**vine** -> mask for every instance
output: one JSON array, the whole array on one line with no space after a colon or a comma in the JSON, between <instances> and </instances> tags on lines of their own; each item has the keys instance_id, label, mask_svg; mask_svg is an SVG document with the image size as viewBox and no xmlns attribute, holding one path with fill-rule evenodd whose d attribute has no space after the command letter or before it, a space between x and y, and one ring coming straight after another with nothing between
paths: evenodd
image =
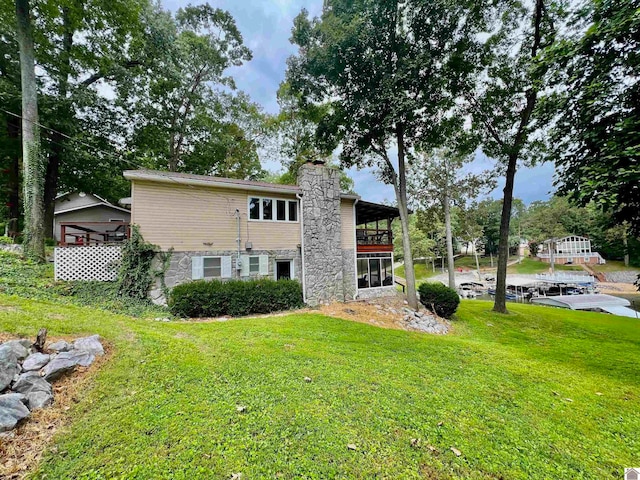
<instances>
[{"instance_id":1,"label":"vine","mask_svg":"<svg viewBox=\"0 0 640 480\"><path fill-rule=\"evenodd\" d=\"M117 282L119 295L138 299L142 300L147 298L148 293L158 272L152 272L153 261L157 254L161 254L161 261L168 267L168 260L163 257L170 256L171 252L167 254L162 254L157 246L145 241L137 226L133 225L131 228L131 233L130 237L123 245L122 250L122 254ZM161 284L164 285L164 271L160 270L160 274L162 275Z\"/></svg>"}]
</instances>

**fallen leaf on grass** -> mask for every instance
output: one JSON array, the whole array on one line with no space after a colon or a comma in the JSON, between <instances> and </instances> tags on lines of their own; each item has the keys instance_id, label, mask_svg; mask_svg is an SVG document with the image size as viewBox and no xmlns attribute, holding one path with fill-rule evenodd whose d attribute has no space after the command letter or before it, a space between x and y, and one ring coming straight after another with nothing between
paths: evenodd
<instances>
[{"instance_id":1,"label":"fallen leaf on grass","mask_svg":"<svg viewBox=\"0 0 640 480\"><path fill-rule=\"evenodd\" d=\"M437 426L440 427L442 427L444 423L445 422L441 421L439 422L438 422Z\"/></svg>"},{"instance_id":2,"label":"fallen leaf on grass","mask_svg":"<svg viewBox=\"0 0 640 480\"><path fill-rule=\"evenodd\" d=\"M462 455L461 451L460 451L454 447L450 447L451 451L458 457Z\"/></svg>"},{"instance_id":3,"label":"fallen leaf on grass","mask_svg":"<svg viewBox=\"0 0 640 480\"><path fill-rule=\"evenodd\" d=\"M427 447L430 451L436 453L434 452L438 452L437 451L436 447L435 447L431 445L427 445Z\"/></svg>"},{"instance_id":4,"label":"fallen leaf on grass","mask_svg":"<svg viewBox=\"0 0 640 480\"><path fill-rule=\"evenodd\" d=\"M231 480L240 480L242 477L242 473L235 473L231 475Z\"/></svg>"},{"instance_id":5,"label":"fallen leaf on grass","mask_svg":"<svg viewBox=\"0 0 640 480\"><path fill-rule=\"evenodd\" d=\"M595 395L602 396L603 394L604 393L598 392L596 392Z\"/></svg>"},{"instance_id":6,"label":"fallen leaf on grass","mask_svg":"<svg viewBox=\"0 0 640 480\"><path fill-rule=\"evenodd\" d=\"M572 402L574 401L570 398L565 398L564 400L568 402Z\"/></svg>"},{"instance_id":7,"label":"fallen leaf on grass","mask_svg":"<svg viewBox=\"0 0 640 480\"><path fill-rule=\"evenodd\" d=\"M239 413L242 413L246 411L246 406L241 405L237 405L236 407L236 411Z\"/></svg>"},{"instance_id":8,"label":"fallen leaf on grass","mask_svg":"<svg viewBox=\"0 0 640 480\"><path fill-rule=\"evenodd\" d=\"M304 381L308 383L312 382L312 379L309 377L304 377Z\"/></svg>"},{"instance_id":9,"label":"fallen leaf on grass","mask_svg":"<svg viewBox=\"0 0 640 480\"><path fill-rule=\"evenodd\" d=\"M412 438L410 441L410 443L411 447L418 448L420 445L420 439L418 438Z\"/></svg>"},{"instance_id":10,"label":"fallen leaf on grass","mask_svg":"<svg viewBox=\"0 0 640 480\"><path fill-rule=\"evenodd\" d=\"M357 450L357 446L354 444L348 444L347 447L349 450L353 450L353 451Z\"/></svg>"}]
</instances>

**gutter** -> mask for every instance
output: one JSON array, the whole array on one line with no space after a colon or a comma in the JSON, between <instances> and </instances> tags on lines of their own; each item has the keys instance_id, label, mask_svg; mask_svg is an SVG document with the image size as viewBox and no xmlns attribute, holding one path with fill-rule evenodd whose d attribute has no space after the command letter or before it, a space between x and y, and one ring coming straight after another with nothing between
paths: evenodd
<instances>
[{"instance_id":1,"label":"gutter","mask_svg":"<svg viewBox=\"0 0 640 480\"><path fill-rule=\"evenodd\" d=\"M304 217L302 205L302 194L296 192L296 197L299 201L300 222L301 244L301 278L303 297L303 303L306 304L305 271L304 246Z\"/></svg>"}]
</instances>

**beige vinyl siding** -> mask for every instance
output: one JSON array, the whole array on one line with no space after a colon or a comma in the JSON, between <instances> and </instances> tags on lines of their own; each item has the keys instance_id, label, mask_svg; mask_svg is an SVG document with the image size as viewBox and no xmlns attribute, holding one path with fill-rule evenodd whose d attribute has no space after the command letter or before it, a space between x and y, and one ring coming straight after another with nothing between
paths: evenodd
<instances>
[{"instance_id":1,"label":"beige vinyl siding","mask_svg":"<svg viewBox=\"0 0 640 480\"><path fill-rule=\"evenodd\" d=\"M172 247L177 251L196 251L237 250L237 225L235 215L236 208L241 212L241 247L244 251L245 241L251 241L255 250L295 249L300 243L300 224L296 222L283 222L247 221L248 205L248 197L253 196L296 200L295 195L263 193L265 194L213 187L197 187L138 181L134 181L132 187L133 210L131 222L138 225L146 241L158 245L165 251Z\"/></svg>"},{"instance_id":2,"label":"beige vinyl siding","mask_svg":"<svg viewBox=\"0 0 640 480\"><path fill-rule=\"evenodd\" d=\"M343 199L341 202L341 244L343 249L355 249L355 224L353 204L354 204L354 200L348 199Z\"/></svg>"}]
</instances>

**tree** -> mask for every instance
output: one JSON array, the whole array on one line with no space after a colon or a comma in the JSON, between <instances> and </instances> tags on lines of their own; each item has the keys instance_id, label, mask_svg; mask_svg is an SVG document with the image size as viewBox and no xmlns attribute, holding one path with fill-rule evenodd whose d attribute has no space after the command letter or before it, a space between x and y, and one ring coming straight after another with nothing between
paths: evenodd
<instances>
[{"instance_id":1,"label":"tree","mask_svg":"<svg viewBox=\"0 0 640 480\"><path fill-rule=\"evenodd\" d=\"M438 0L383 0L375 2L364 0L326 0L321 18L310 19L305 10L294 20L292 40L299 48L299 53L288 61L287 80L303 104L317 104L326 106L327 112L317 130L316 139L322 145L342 144L341 159L344 166L376 166L382 180L393 185L400 214L407 285L407 301L412 308L418 307L410 240L407 194L406 170L414 146L419 142L432 148L448 137L448 132L459 128L462 120L454 113L457 93L465 87L468 75L475 67L474 35L482 24L481 11L473 3L464 0L454 3Z\"/></svg>"},{"instance_id":2,"label":"tree","mask_svg":"<svg viewBox=\"0 0 640 480\"><path fill-rule=\"evenodd\" d=\"M422 258L434 258L434 248L436 243L429 235L429 233L424 231L419 225L418 216L414 214L409 217L409 231L411 240L412 256L413 259ZM394 258L399 259L404 259L404 255L401 226L397 223L393 223Z\"/></svg>"},{"instance_id":3,"label":"tree","mask_svg":"<svg viewBox=\"0 0 640 480\"><path fill-rule=\"evenodd\" d=\"M555 92L546 99L555 125L551 132L549 158L555 160L559 170L557 181L561 193L569 194L583 205L593 202L610 211L618 224L629 222L630 230L640 236L640 80L640 20L638 0L620 1L592 0L586 3L586 7L577 11L573 22L579 32L559 44L548 58L554 73Z\"/></svg>"},{"instance_id":4,"label":"tree","mask_svg":"<svg viewBox=\"0 0 640 480\"><path fill-rule=\"evenodd\" d=\"M450 288L456 289L453 249L453 241L451 215L451 209L453 205L462 206L470 199L474 198L484 189L492 189L496 183L490 173L475 174L469 173L465 175L460 174L465 164L471 161L473 157L462 155L449 149L442 148L421 155L411 173L411 189L416 202L424 207L436 205L441 209L445 224L448 270L448 282Z\"/></svg>"},{"instance_id":5,"label":"tree","mask_svg":"<svg viewBox=\"0 0 640 480\"><path fill-rule=\"evenodd\" d=\"M35 58L32 23L31 18L29 0L16 0L17 36L20 53L22 96L22 132L24 195L25 231L23 244L25 256L38 261L44 261L45 256L44 247L44 187L45 159L41 149L38 109L38 95L35 71Z\"/></svg>"},{"instance_id":6,"label":"tree","mask_svg":"<svg viewBox=\"0 0 640 480\"><path fill-rule=\"evenodd\" d=\"M555 23L560 7L552 0L535 0L531 2L509 1L501 3L500 22L487 40L483 62L486 66L478 80L475 92L466 96L467 103L473 122L474 128L482 138L482 149L489 156L498 160L506 167L498 251L498 265L494 311L506 314L506 272L509 255L509 237L512 208L514 179L519 161L533 159L530 155L537 143L534 133L539 126L535 122L534 113L540 92L544 86L545 63L540 59L555 42Z\"/></svg>"}]
</instances>

